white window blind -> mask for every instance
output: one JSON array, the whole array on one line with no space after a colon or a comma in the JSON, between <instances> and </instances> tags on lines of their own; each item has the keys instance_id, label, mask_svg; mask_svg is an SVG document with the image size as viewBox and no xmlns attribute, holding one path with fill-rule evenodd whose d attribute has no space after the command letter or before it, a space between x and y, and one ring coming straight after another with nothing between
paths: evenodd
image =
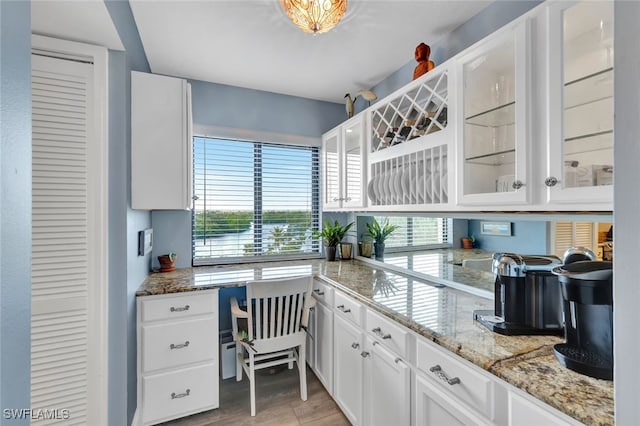
<instances>
[{"instance_id":1,"label":"white window blind","mask_svg":"<svg viewBox=\"0 0 640 426\"><path fill-rule=\"evenodd\" d=\"M256 256L272 258L317 255L319 251L318 241L312 238L312 234L319 226L319 148L197 137L194 140L194 193L195 197L193 213L193 264L223 263L229 261L255 260Z\"/></svg>"},{"instance_id":2,"label":"white window blind","mask_svg":"<svg viewBox=\"0 0 640 426\"><path fill-rule=\"evenodd\" d=\"M381 216L375 217L381 227L387 219L390 224L399 226L386 240L384 245L388 248L418 247L447 244L448 242L449 224L450 220L446 218L422 217Z\"/></svg>"}]
</instances>

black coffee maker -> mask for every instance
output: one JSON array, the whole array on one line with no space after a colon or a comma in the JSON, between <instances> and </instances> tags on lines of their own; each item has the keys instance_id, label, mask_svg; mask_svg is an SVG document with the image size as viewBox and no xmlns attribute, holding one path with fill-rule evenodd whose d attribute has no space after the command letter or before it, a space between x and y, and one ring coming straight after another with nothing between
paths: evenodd
<instances>
[{"instance_id":1,"label":"black coffee maker","mask_svg":"<svg viewBox=\"0 0 640 426\"><path fill-rule=\"evenodd\" d=\"M551 255L521 255L510 253L494 253L493 258L493 270L495 279L494 292L494 299L495 307L494 311L474 311L474 319L491 330L500 334L509 335L532 335L536 334L551 335L563 333L562 299L558 279L550 270L562 264L558 257Z\"/></svg>"},{"instance_id":2,"label":"black coffee maker","mask_svg":"<svg viewBox=\"0 0 640 426\"><path fill-rule=\"evenodd\" d=\"M552 272L558 276L563 298L565 322L565 335L566 343L554 345L554 350L556 357L561 364L574 371L596 378L609 380L613 380L613 307L612 284L613 273L612 262L600 261L581 261L554 268Z\"/></svg>"}]
</instances>

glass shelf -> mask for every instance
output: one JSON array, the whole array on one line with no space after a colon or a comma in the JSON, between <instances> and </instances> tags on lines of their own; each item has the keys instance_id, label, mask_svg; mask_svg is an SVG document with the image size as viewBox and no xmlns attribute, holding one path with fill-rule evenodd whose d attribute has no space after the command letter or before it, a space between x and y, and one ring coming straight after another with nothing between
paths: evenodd
<instances>
[{"instance_id":1,"label":"glass shelf","mask_svg":"<svg viewBox=\"0 0 640 426\"><path fill-rule=\"evenodd\" d=\"M488 153L467 158L465 158L466 163L485 165L497 166L507 164L513 164L515 161L515 149L510 149L508 150Z\"/></svg>"},{"instance_id":2,"label":"glass shelf","mask_svg":"<svg viewBox=\"0 0 640 426\"><path fill-rule=\"evenodd\" d=\"M566 83L564 91L565 110L573 108L585 106L597 102L612 98L613 94L613 68L608 68L593 73Z\"/></svg>"},{"instance_id":3,"label":"glass shelf","mask_svg":"<svg viewBox=\"0 0 640 426\"><path fill-rule=\"evenodd\" d=\"M501 105L483 112L475 114L465 118L465 124L487 127L497 127L515 124L515 101L503 105Z\"/></svg>"}]
</instances>

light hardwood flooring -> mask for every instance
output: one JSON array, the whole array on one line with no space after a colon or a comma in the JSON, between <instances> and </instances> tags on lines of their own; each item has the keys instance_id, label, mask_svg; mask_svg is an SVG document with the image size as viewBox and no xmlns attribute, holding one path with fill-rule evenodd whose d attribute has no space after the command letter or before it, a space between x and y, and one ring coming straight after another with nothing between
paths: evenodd
<instances>
[{"instance_id":1,"label":"light hardwood flooring","mask_svg":"<svg viewBox=\"0 0 640 426\"><path fill-rule=\"evenodd\" d=\"M292 370L284 369L272 374L265 370L256 372L256 417L250 417L250 409L249 382L245 375L241 382L236 382L235 378L225 380L220 382L220 408L164 423L163 426L258 425L283 425L338 426L350 424L329 394L311 370L307 367L308 400L303 402L300 398L299 379L297 365Z\"/></svg>"}]
</instances>

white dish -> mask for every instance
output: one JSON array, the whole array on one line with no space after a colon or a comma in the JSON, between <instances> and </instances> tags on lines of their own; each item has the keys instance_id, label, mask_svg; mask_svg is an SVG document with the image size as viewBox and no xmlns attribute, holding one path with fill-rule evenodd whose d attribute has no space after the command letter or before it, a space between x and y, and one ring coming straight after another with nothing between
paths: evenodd
<instances>
[{"instance_id":1,"label":"white dish","mask_svg":"<svg viewBox=\"0 0 640 426\"><path fill-rule=\"evenodd\" d=\"M396 200L396 204L403 204L403 200L402 179L402 170L398 168L395 172L394 175L394 197Z\"/></svg>"},{"instance_id":2,"label":"white dish","mask_svg":"<svg viewBox=\"0 0 640 426\"><path fill-rule=\"evenodd\" d=\"M424 204L425 202L425 180L421 177L423 176L418 176L416 181L417 183L417 193L416 200L418 204Z\"/></svg>"},{"instance_id":3,"label":"white dish","mask_svg":"<svg viewBox=\"0 0 640 426\"><path fill-rule=\"evenodd\" d=\"M367 187L367 191L369 198L371 201L371 202L375 204L376 202L376 200L374 188L375 177L373 177L369 182Z\"/></svg>"},{"instance_id":4,"label":"white dish","mask_svg":"<svg viewBox=\"0 0 640 426\"><path fill-rule=\"evenodd\" d=\"M380 173L377 178L376 186L377 202L379 204L383 204L384 202L384 193L382 188L382 184L384 179L384 173L380 172Z\"/></svg>"},{"instance_id":5,"label":"white dish","mask_svg":"<svg viewBox=\"0 0 640 426\"><path fill-rule=\"evenodd\" d=\"M440 203L441 201L441 191L440 178L438 173L434 174L431 180L432 187L431 200L435 203Z\"/></svg>"},{"instance_id":6,"label":"white dish","mask_svg":"<svg viewBox=\"0 0 640 426\"><path fill-rule=\"evenodd\" d=\"M446 171L444 171L442 177L441 182L442 188L442 192L444 196L444 197L448 197L448 176ZM445 201L447 200L442 200Z\"/></svg>"},{"instance_id":7,"label":"white dish","mask_svg":"<svg viewBox=\"0 0 640 426\"><path fill-rule=\"evenodd\" d=\"M410 194L411 183L410 174L410 170L407 168L403 170L401 184L402 188L403 200L403 204L409 204L411 199Z\"/></svg>"}]
</instances>

